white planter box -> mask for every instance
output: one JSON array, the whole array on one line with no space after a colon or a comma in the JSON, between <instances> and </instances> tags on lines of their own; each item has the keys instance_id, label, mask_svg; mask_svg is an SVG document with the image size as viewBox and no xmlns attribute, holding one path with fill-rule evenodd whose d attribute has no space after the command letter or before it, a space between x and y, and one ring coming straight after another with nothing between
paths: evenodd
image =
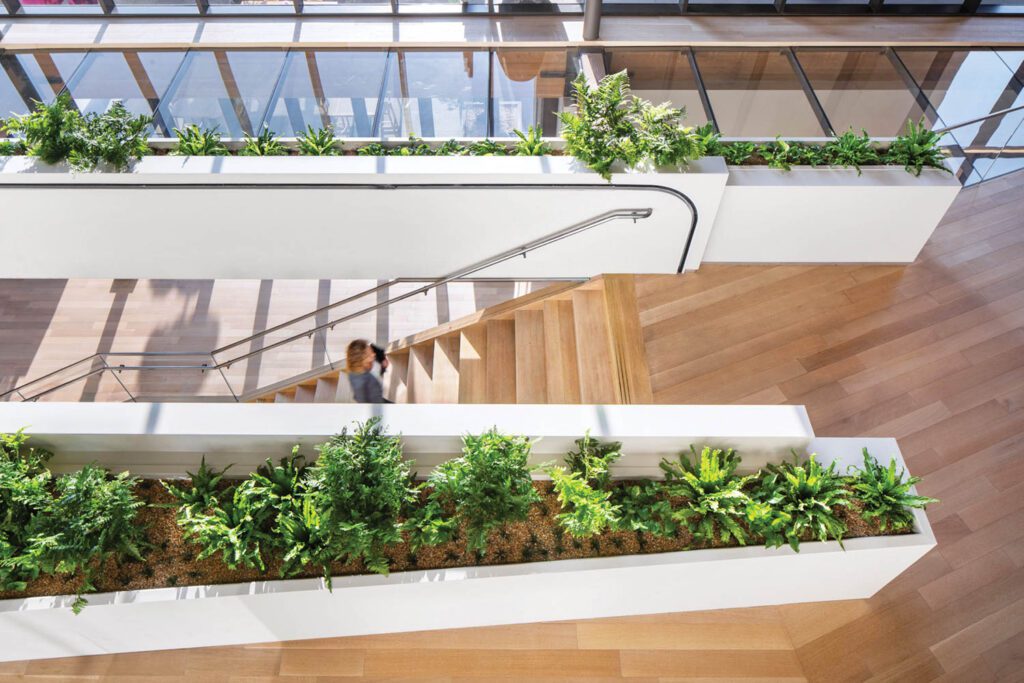
<instances>
[{"instance_id":1,"label":"white planter box","mask_svg":"<svg viewBox=\"0 0 1024 683\"><path fill-rule=\"evenodd\" d=\"M27 427L33 444L50 448L58 454L50 464L58 472L77 469L90 462L153 477L182 476L205 456L210 465L234 465L231 472L240 476L255 469L267 458L282 458L298 443L309 457L315 455L312 448L355 422L379 415L391 434L402 434L405 454L423 471L461 452L461 434L479 433L496 426L504 432L540 439L532 447L535 464L562 457L583 434L620 441L631 460L616 470L624 476L660 476L658 462L692 445L710 444L737 448L745 456L743 465L753 471L766 462L788 457L792 449L803 450L814 436L804 406L527 405L411 404L378 405L352 404L106 403L0 402L0 434Z\"/></svg>"},{"instance_id":2,"label":"white planter box","mask_svg":"<svg viewBox=\"0 0 1024 683\"><path fill-rule=\"evenodd\" d=\"M799 555L786 548L769 550L753 547L398 573L390 576L336 577L332 594L317 580L297 580L130 591L89 596L90 605L77 617L69 610L70 596L0 601L0 660L12 660L476 626L870 597L936 544L925 514L917 512L915 534L847 540L845 552L835 542L802 544ZM825 460L838 459L843 466L860 462L860 449L867 445L879 459L899 454L893 439L816 439L807 445Z\"/></svg>"},{"instance_id":3,"label":"white planter box","mask_svg":"<svg viewBox=\"0 0 1024 683\"><path fill-rule=\"evenodd\" d=\"M610 184L570 157L145 157L129 172L72 174L64 166L47 166L27 157L0 157L0 252L18 255L0 266L1 277L204 278L342 278L437 277L614 209L653 209L652 217L636 222L617 219L482 272L477 276L522 278L587 277L607 272L675 273L688 249L688 268L697 267L725 186L727 171L720 157L695 162L687 173L617 173Z\"/></svg>"},{"instance_id":4,"label":"white planter box","mask_svg":"<svg viewBox=\"0 0 1024 683\"><path fill-rule=\"evenodd\" d=\"M914 261L962 187L953 175L934 169L925 169L918 178L901 168L864 167L861 175L849 169L795 167L789 172L762 167L729 167L729 179L702 262L745 263L909 263Z\"/></svg>"}]
</instances>

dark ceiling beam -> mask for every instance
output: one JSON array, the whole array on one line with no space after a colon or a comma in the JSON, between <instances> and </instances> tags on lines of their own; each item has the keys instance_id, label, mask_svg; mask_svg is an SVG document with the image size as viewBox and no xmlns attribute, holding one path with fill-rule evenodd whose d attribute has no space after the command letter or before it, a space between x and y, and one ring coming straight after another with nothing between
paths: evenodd
<instances>
[{"instance_id":1,"label":"dark ceiling beam","mask_svg":"<svg viewBox=\"0 0 1024 683\"><path fill-rule=\"evenodd\" d=\"M836 136L835 131L828 117L792 48L789 48L784 52L799 82L807 100L819 123L826 135L831 136Z\"/></svg>"},{"instance_id":2,"label":"dark ceiling beam","mask_svg":"<svg viewBox=\"0 0 1024 683\"><path fill-rule=\"evenodd\" d=\"M29 78L25 70L14 54L5 53L0 55L0 66L6 74L29 112L34 110L37 102L42 102L42 98Z\"/></svg>"}]
</instances>

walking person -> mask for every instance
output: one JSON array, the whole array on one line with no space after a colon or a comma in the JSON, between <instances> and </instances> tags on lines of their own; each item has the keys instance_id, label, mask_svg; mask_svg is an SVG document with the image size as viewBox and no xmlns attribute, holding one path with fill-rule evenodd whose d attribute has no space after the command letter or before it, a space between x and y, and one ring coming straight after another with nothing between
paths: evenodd
<instances>
[{"instance_id":1,"label":"walking person","mask_svg":"<svg viewBox=\"0 0 1024 683\"><path fill-rule=\"evenodd\" d=\"M393 403L383 396L383 389L381 379L373 371L375 362L380 364L382 377L389 364L383 349L363 339L358 339L353 341L348 345L346 353L346 369L354 400L358 403Z\"/></svg>"}]
</instances>

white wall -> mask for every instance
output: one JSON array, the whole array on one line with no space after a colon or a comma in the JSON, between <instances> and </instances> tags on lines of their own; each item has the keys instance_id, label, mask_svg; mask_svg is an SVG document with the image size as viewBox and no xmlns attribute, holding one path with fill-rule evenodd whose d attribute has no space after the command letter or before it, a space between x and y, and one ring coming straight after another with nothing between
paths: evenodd
<instances>
[{"instance_id":1,"label":"white wall","mask_svg":"<svg viewBox=\"0 0 1024 683\"><path fill-rule=\"evenodd\" d=\"M761 167L730 167L729 181L703 259L706 263L912 263L959 192L960 185L953 175L930 168L918 178L900 168L864 168L861 177L854 170L797 168L788 172Z\"/></svg>"},{"instance_id":2,"label":"white wall","mask_svg":"<svg viewBox=\"0 0 1024 683\"><path fill-rule=\"evenodd\" d=\"M400 573L391 575L335 578L331 594L316 579L145 590L89 596L90 604L78 617L71 614L69 597L0 600L0 661L297 639L670 612L870 597L936 545L926 516L917 511L914 535L847 540L845 553L836 543L804 543L799 554L784 548L770 550L754 547ZM900 456L893 439L816 439L809 444L824 460L837 459L844 466L860 462L860 449L867 444L878 457Z\"/></svg>"},{"instance_id":3,"label":"white wall","mask_svg":"<svg viewBox=\"0 0 1024 683\"><path fill-rule=\"evenodd\" d=\"M653 216L638 222L618 219L477 274L496 277L587 277L607 272L676 273L690 230L692 213L683 201L661 190L613 190L604 180L568 157L274 157L159 157L144 158L130 173L71 174L24 157L0 158L0 253L19 255L0 264L1 277L202 278L350 278L437 277L613 209L653 208ZM684 192L697 204L699 222L690 263L696 268L727 181L723 160L712 158L696 162L689 173L617 174L611 186L651 184ZM341 189L334 184L385 183L487 183L596 184L598 189L372 189Z\"/></svg>"},{"instance_id":4,"label":"white wall","mask_svg":"<svg viewBox=\"0 0 1024 683\"><path fill-rule=\"evenodd\" d=\"M461 453L461 434L482 432L496 425L504 433L523 434L538 439L533 448L535 464L561 458L584 433L621 442L630 460L618 470L620 475L658 476L658 461L693 445L700 447L706 444L737 448L744 458L743 466L752 472L765 462L789 456L790 449L803 449L814 435L804 406L521 405L359 404L85 403L0 403L0 434L26 427L34 444L50 448L58 454L51 463L54 471L68 471L90 461L151 476L179 476L196 467L204 455L211 464L235 464L232 472L240 475L257 467L266 457L282 458L298 443L309 457L315 456L312 446L323 442L346 426L378 414L391 433L402 434L405 454L425 469Z\"/></svg>"}]
</instances>

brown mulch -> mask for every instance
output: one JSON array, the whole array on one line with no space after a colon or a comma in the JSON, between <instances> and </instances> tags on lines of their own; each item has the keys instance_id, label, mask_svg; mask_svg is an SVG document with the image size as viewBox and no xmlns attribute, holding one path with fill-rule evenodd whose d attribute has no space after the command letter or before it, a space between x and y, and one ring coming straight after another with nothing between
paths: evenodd
<instances>
[{"instance_id":1,"label":"brown mulch","mask_svg":"<svg viewBox=\"0 0 1024 683\"><path fill-rule=\"evenodd\" d=\"M424 547L414 554L407 544L398 544L388 550L392 572L469 566L496 565L553 560L658 553L710 547L736 546L719 542L704 546L697 544L684 528L676 537L664 538L637 532L609 532L590 539L574 539L558 525L555 516L560 510L550 482L538 481L533 484L541 495L541 502L532 506L526 521L508 524L491 534L486 555L482 557L466 552L464 539L432 547ZM202 548L183 537L175 518L174 500L157 480L140 480L137 493L149 505L139 512L138 523L147 527L147 538L152 547L144 553L148 561L108 562L93 576L97 591L106 592L177 586L218 584L279 579L280 560L266 552L267 570L229 569L217 555L201 560L196 559ZM32 581L25 592L0 592L0 599L73 594L80 581L78 576L48 575ZM848 527L846 538L911 533L911 530L882 532L877 524L861 518L859 501L854 500L852 508L836 508L837 515ZM334 565L332 574L338 576L367 573L360 562ZM294 578L321 576L317 570L311 570Z\"/></svg>"}]
</instances>

